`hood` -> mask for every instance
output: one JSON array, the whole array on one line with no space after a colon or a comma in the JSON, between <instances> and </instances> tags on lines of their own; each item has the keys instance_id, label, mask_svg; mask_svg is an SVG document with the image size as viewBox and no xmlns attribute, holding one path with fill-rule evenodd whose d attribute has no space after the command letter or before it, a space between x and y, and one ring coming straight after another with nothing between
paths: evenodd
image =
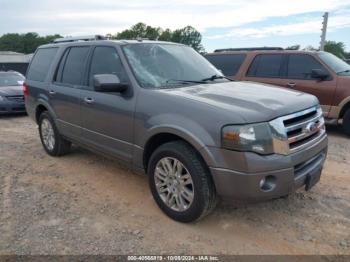
<instances>
[{"instance_id":1,"label":"hood","mask_svg":"<svg viewBox=\"0 0 350 262\"><path fill-rule=\"evenodd\" d=\"M247 123L269 121L275 118L309 108L318 104L318 100L315 96L275 86L251 82L224 82L226 83L206 84L188 87L164 90L168 91L172 94L207 104L207 105L216 107L226 111L230 111L234 114L239 114L242 119Z\"/></svg>"},{"instance_id":2,"label":"hood","mask_svg":"<svg viewBox=\"0 0 350 262\"><path fill-rule=\"evenodd\" d=\"M0 96L14 96L23 95L23 87L21 86L0 86Z\"/></svg>"}]
</instances>

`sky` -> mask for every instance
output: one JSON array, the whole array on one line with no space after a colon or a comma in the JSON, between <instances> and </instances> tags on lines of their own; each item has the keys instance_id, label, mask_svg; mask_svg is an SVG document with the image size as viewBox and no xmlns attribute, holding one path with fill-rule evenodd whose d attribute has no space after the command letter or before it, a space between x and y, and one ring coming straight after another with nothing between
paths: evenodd
<instances>
[{"instance_id":1,"label":"sky","mask_svg":"<svg viewBox=\"0 0 350 262\"><path fill-rule=\"evenodd\" d=\"M245 0L122 0L100 0L96 1L70 0L0 0L0 35L7 33L15 33L36 32L42 35L58 33L65 36L72 36L115 33L126 29L140 21L152 26L175 29L190 25L200 31L203 37L202 42L207 52L218 48L239 47L274 46L286 47L292 45L299 44L303 47L310 46L319 47L323 12L329 12L327 40L340 41L345 43L346 49L350 52L350 0Z\"/></svg>"}]
</instances>

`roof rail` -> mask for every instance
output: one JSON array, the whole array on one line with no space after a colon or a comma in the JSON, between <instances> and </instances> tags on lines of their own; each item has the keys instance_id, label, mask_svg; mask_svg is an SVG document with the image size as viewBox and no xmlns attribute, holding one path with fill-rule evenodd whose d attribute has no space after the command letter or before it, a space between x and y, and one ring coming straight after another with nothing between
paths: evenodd
<instances>
[{"instance_id":1,"label":"roof rail","mask_svg":"<svg viewBox=\"0 0 350 262\"><path fill-rule=\"evenodd\" d=\"M213 51L216 52L221 52L238 51L258 51L275 50L284 50L283 48L279 47L252 47L248 48L233 48L217 49Z\"/></svg>"},{"instance_id":2,"label":"roof rail","mask_svg":"<svg viewBox=\"0 0 350 262\"><path fill-rule=\"evenodd\" d=\"M59 38L54 40L53 43L62 43L69 42L86 41L102 40L106 40L106 37L105 37L101 35L90 35L92 36L87 36L71 37Z\"/></svg>"}]
</instances>

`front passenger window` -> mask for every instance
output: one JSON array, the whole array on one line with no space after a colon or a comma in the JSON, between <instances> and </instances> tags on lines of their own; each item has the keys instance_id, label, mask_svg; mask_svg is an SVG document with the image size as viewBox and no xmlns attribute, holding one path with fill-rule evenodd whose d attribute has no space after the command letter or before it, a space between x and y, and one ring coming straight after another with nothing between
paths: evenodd
<instances>
[{"instance_id":1,"label":"front passenger window","mask_svg":"<svg viewBox=\"0 0 350 262\"><path fill-rule=\"evenodd\" d=\"M327 72L327 71L315 58L310 55L304 54L291 54L289 57L287 78L290 79L295 79L310 80L312 79L311 74L312 70L315 69L321 69Z\"/></svg>"},{"instance_id":2,"label":"front passenger window","mask_svg":"<svg viewBox=\"0 0 350 262\"><path fill-rule=\"evenodd\" d=\"M91 63L89 78L89 82L90 86L93 86L93 76L97 74L113 74L119 77L121 83L128 83L127 77L123 66L115 48L111 47L96 47L94 51Z\"/></svg>"}]
</instances>

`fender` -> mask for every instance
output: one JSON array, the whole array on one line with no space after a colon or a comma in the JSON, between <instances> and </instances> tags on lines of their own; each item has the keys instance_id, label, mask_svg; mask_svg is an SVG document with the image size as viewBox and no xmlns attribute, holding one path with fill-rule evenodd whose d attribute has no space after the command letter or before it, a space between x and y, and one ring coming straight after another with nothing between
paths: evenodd
<instances>
[{"instance_id":1,"label":"fender","mask_svg":"<svg viewBox=\"0 0 350 262\"><path fill-rule=\"evenodd\" d=\"M214 158L208 149L207 145L213 145L214 141L207 131L202 128L198 126L196 129L197 133L201 133L201 135L192 134L189 130L179 126L175 125L164 125L155 126L147 130L146 134L143 138L141 143L142 151L142 162L143 160L143 152L146 146L148 141L153 137L159 134L165 133L175 135L181 138L193 146L198 152L209 166L214 162ZM205 138L204 140L200 140L199 137ZM137 156L139 157L141 162L141 156ZM189 126L185 125L187 127Z\"/></svg>"},{"instance_id":2,"label":"fender","mask_svg":"<svg viewBox=\"0 0 350 262\"><path fill-rule=\"evenodd\" d=\"M350 96L348 97L347 97L340 102L338 106L331 106L330 112L329 112L328 116L329 118L333 118L337 119L341 118L341 113L345 113L343 111L346 106L350 103Z\"/></svg>"}]
</instances>

